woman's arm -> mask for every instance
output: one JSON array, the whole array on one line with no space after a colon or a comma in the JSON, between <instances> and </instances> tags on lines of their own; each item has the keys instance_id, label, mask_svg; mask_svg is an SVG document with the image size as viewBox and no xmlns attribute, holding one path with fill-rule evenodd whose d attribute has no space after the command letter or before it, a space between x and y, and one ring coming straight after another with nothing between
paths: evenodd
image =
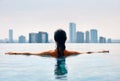
<instances>
[{"instance_id":1,"label":"woman's arm","mask_svg":"<svg viewBox=\"0 0 120 81\"><path fill-rule=\"evenodd\" d=\"M71 51L67 51L66 56L77 55L83 54L87 54L100 53L109 53L109 50L101 50L103 51L91 52L93 51L83 52Z\"/></svg>"},{"instance_id":2,"label":"woman's arm","mask_svg":"<svg viewBox=\"0 0 120 81\"><path fill-rule=\"evenodd\" d=\"M32 55L32 53L26 52L8 52L4 54L15 55Z\"/></svg>"},{"instance_id":3,"label":"woman's arm","mask_svg":"<svg viewBox=\"0 0 120 81\"><path fill-rule=\"evenodd\" d=\"M52 53L51 49L50 51L38 52L34 53L36 52L32 53L28 52L8 52L4 54L15 55L36 55L40 56L47 55L51 55L51 51Z\"/></svg>"},{"instance_id":4,"label":"woman's arm","mask_svg":"<svg viewBox=\"0 0 120 81\"><path fill-rule=\"evenodd\" d=\"M109 53L109 50L101 50L103 51L91 52L86 52L86 54L97 53Z\"/></svg>"}]
</instances>

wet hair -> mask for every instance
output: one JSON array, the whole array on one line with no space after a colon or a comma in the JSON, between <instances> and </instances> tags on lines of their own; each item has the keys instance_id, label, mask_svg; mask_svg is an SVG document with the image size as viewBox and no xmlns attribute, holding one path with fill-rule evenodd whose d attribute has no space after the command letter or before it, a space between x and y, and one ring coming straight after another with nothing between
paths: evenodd
<instances>
[{"instance_id":1,"label":"wet hair","mask_svg":"<svg viewBox=\"0 0 120 81\"><path fill-rule=\"evenodd\" d=\"M59 58L64 57L64 51L66 47L65 48L65 44L67 37L66 36L66 32L64 30L60 29L59 28L56 32L55 30L54 36L54 40L55 40L57 44L57 48L58 56L57 57Z\"/></svg>"}]
</instances>

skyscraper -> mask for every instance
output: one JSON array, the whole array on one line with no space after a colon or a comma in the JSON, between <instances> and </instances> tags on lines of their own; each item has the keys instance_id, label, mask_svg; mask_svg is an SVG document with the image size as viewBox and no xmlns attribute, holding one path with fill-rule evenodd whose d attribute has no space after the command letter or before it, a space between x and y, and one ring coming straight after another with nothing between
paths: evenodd
<instances>
[{"instance_id":1,"label":"skyscraper","mask_svg":"<svg viewBox=\"0 0 120 81\"><path fill-rule=\"evenodd\" d=\"M46 32L39 32L37 36L37 42L40 43L48 43L48 33Z\"/></svg>"},{"instance_id":2,"label":"skyscraper","mask_svg":"<svg viewBox=\"0 0 120 81\"><path fill-rule=\"evenodd\" d=\"M29 43L37 43L37 33L29 33Z\"/></svg>"},{"instance_id":3,"label":"skyscraper","mask_svg":"<svg viewBox=\"0 0 120 81\"><path fill-rule=\"evenodd\" d=\"M76 42L79 43L84 43L84 33L82 32L77 32L77 35L76 40L77 38Z\"/></svg>"},{"instance_id":4,"label":"skyscraper","mask_svg":"<svg viewBox=\"0 0 120 81\"><path fill-rule=\"evenodd\" d=\"M48 43L48 33L46 32L40 32L36 33L29 33L29 43Z\"/></svg>"},{"instance_id":5,"label":"skyscraper","mask_svg":"<svg viewBox=\"0 0 120 81\"><path fill-rule=\"evenodd\" d=\"M90 36L90 42L93 43L98 43L98 33L96 29L91 29L90 32L91 33Z\"/></svg>"},{"instance_id":6,"label":"skyscraper","mask_svg":"<svg viewBox=\"0 0 120 81\"><path fill-rule=\"evenodd\" d=\"M76 24L74 23L69 23L69 35L70 41L71 43L75 43L76 41Z\"/></svg>"},{"instance_id":7,"label":"skyscraper","mask_svg":"<svg viewBox=\"0 0 120 81\"><path fill-rule=\"evenodd\" d=\"M99 37L99 43L106 43L106 38L104 37Z\"/></svg>"},{"instance_id":8,"label":"skyscraper","mask_svg":"<svg viewBox=\"0 0 120 81\"><path fill-rule=\"evenodd\" d=\"M91 42L90 41L89 31L86 31L85 34L85 42L87 43Z\"/></svg>"},{"instance_id":9,"label":"skyscraper","mask_svg":"<svg viewBox=\"0 0 120 81\"><path fill-rule=\"evenodd\" d=\"M25 36L21 35L20 37L19 35L19 43L26 43L26 40Z\"/></svg>"},{"instance_id":10,"label":"skyscraper","mask_svg":"<svg viewBox=\"0 0 120 81\"><path fill-rule=\"evenodd\" d=\"M9 29L9 43L13 43L13 30L11 29Z\"/></svg>"}]
</instances>

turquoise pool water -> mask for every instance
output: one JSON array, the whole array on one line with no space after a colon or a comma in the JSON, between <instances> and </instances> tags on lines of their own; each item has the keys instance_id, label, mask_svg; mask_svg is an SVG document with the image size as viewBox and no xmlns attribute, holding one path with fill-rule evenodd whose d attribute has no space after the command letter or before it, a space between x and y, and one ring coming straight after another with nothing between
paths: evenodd
<instances>
[{"instance_id":1,"label":"turquoise pool water","mask_svg":"<svg viewBox=\"0 0 120 81\"><path fill-rule=\"evenodd\" d=\"M82 51L97 51L106 49L111 51L110 52L109 54L105 54L99 53L101 54L96 53L92 54L85 54L76 56L72 56L65 59L57 59L49 57L32 56L16 55L6 55L3 53L10 51L16 51L20 52L20 51L24 52L25 51L34 52L38 52L55 48L55 45L53 44L0 44L0 81L120 81L120 52L119 54L120 48L120 44L66 44L67 49L71 50Z\"/></svg>"}]
</instances>

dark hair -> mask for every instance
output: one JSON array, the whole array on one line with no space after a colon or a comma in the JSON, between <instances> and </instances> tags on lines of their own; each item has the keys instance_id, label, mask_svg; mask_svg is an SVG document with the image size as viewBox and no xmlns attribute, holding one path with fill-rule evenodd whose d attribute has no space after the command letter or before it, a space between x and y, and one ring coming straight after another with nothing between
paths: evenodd
<instances>
[{"instance_id":1,"label":"dark hair","mask_svg":"<svg viewBox=\"0 0 120 81\"><path fill-rule=\"evenodd\" d=\"M66 47L65 48L65 44L67 37L66 36L66 32L64 30L60 29L58 29L54 34L54 40L56 41L57 45L58 56L57 57L59 58L64 57L64 51Z\"/></svg>"}]
</instances>

